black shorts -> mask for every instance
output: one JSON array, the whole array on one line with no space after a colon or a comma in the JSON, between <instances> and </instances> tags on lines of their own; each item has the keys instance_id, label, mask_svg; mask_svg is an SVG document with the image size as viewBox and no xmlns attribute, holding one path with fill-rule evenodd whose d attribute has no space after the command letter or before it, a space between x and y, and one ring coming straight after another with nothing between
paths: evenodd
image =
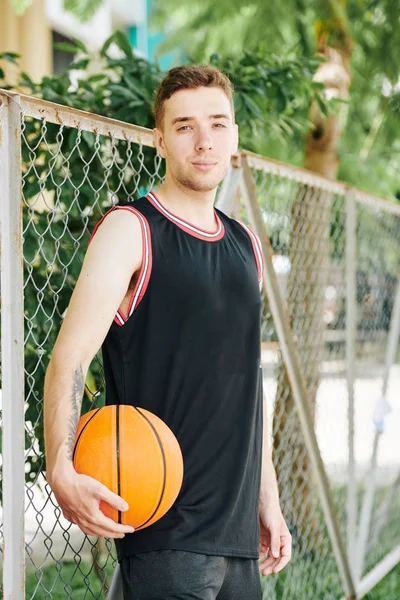
<instances>
[{"instance_id":1,"label":"black shorts","mask_svg":"<svg viewBox=\"0 0 400 600\"><path fill-rule=\"evenodd\" d=\"M140 553L123 558L120 564L124 600L262 600L262 590L257 559L215 556L177 550L160 550Z\"/></svg>"}]
</instances>

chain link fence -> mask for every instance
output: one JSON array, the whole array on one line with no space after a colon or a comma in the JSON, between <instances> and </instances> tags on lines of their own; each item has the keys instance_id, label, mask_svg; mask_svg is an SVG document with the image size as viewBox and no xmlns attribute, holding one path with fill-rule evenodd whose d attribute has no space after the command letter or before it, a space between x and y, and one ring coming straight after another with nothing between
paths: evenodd
<instances>
[{"instance_id":1,"label":"chain link fence","mask_svg":"<svg viewBox=\"0 0 400 600\"><path fill-rule=\"evenodd\" d=\"M397 430L400 414L397 391L400 384L400 370L396 360L400 330L393 306L400 301L399 267L400 263L400 208L336 183L324 180L309 173L244 153L250 165L264 224L272 247L272 259L293 330L320 451L329 480L331 493L342 536L347 544L349 560L355 582L372 570L400 541L400 502ZM266 296L263 327L264 387L270 419L270 440L281 493L282 508L293 534L294 558L285 575L278 579L268 578L265 583L266 598L340 598L341 584L338 571L332 559L332 545L322 517L310 460L274 322ZM241 216L256 226L247 208L238 206ZM277 590L283 580L284 590Z\"/></svg>"},{"instance_id":2,"label":"chain link fence","mask_svg":"<svg viewBox=\"0 0 400 600\"><path fill-rule=\"evenodd\" d=\"M251 225L268 246L263 292L262 355L265 400L269 419L269 437L280 490L282 510L293 536L293 559L280 574L262 579L266 598L270 600L340 599L359 596L383 577L400 559L400 481L396 434L400 421L400 406L394 390L400 383L400 366L396 362L400 325L400 208L339 183L246 152L240 152L219 191L216 205ZM18 252L23 264L23 298L2 265L3 457L23 455L23 469L5 472L3 488L2 548L8 544L12 530L15 537L14 562L26 560L26 598L106 598L116 563L113 541L87 537L63 518L45 479L43 444L43 381L52 350L82 264L91 232L105 211L120 200L134 200L162 182L165 167L153 149L151 131L23 96L0 92L2 132L17 132L2 137L0 152L2 181L7 181L3 200L10 207L18 203L10 193L16 175L22 186L22 248L11 234L21 215L8 208L2 218L2 255L6 261L8 247ZM104 380L100 351L88 370L82 412L104 403ZM9 361L19 362L8 336L6 320L10 304L23 320L21 369L7 376ZM20 572L6 572L7 550L4 555L4 592L23 578ZM18 501L23 495L24 537L18 540ZM24 423L24 442L14 434L6 439L6 431ZM10 409L23 393L23 415ZM300 386L294 383L292 365L298 364ZM258 218L250 196L257 197ZM279 302L288 309L277 313Z\"/></svg>"}]
</instances>

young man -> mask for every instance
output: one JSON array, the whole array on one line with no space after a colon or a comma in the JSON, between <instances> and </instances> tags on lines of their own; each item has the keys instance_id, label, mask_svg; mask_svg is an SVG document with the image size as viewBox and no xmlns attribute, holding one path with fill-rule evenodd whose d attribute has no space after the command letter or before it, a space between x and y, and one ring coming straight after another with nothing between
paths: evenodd
<instances>
[{"instance_id":1,"label":"young man","mask_svg":"<svg viewBox=\"0 0 400 600\"><path fill-rule=\"evenodd\" d=\"M159 154L166 160L166 178L159 190L133 202L124 202L109 210L95 228L78 281L56 343L45 379L45 431L48 479L65 517L90 535L114 537L121 567L125 599L261 600L262 594L259 574L277 573L291 560L291 538L280 509L276 478L268 448L266 418L263 414L260 339L262 256L259 240L252 231L213 207L218 184L222 181L238 145L238 128L235 124L231 82L220 72L211 66L181 66L171 70L156 91L154 141ZM108 403L136 404L153 412L165 421L180 442L184 461L183 486L173 507L155 524L136 532L105 517L99 507L100 499L123 511L125 501L91 478L76 473L72 464L72 450L87 370L100 345L103 353Z\"/></svg>"}]
</instances>

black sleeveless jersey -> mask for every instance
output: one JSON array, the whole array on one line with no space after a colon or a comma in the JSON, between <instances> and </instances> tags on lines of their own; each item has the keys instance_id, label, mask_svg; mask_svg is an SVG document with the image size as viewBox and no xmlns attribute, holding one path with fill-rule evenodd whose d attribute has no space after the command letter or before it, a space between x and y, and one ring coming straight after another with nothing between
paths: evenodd
<instances>
[{"instance_id":1,"label":"black sleeveless jersey","mask_svg":"<svg viewBox=\"0 0 400 600\"><path fill-rule=\"evenodd\" d=\"M204 231L173 214L162 205L154 193L132 202L123 202L111 208L97 224L92 236L108 213L116 209L133 211L141 221L143 240L143 259L126 314L119 309L102 345L107 404L129 404L150 410L163 420L175 434L183 453L184 475L181 491L172 507L158 522L115 541L119 560L128 555L149 550L174 549L215 555L259 558L259 499L262 447L262 374L260 362L260 330L261 308L260 285L263 267L259 238L243 224L214 208L216 227L214 232Z\"/></svg>"}]
</instances>

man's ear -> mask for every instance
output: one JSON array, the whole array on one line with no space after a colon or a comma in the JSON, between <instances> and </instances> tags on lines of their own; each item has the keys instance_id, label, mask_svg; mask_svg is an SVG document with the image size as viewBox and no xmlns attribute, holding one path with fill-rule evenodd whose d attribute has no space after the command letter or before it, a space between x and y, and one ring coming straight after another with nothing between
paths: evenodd
<instances>
[{"instance_id":1,"label":"man's ear","mask_svg":"<svg viewBox=\"0 0 400 600\"><path fill-rule=\"evenodd\" d=\"M158 153L161 157L165 159L166 158L166 154L164 146L164 141L162 132L157 128L153 128L153 138L154 144Z\"/></svg>"}]
</instances>

